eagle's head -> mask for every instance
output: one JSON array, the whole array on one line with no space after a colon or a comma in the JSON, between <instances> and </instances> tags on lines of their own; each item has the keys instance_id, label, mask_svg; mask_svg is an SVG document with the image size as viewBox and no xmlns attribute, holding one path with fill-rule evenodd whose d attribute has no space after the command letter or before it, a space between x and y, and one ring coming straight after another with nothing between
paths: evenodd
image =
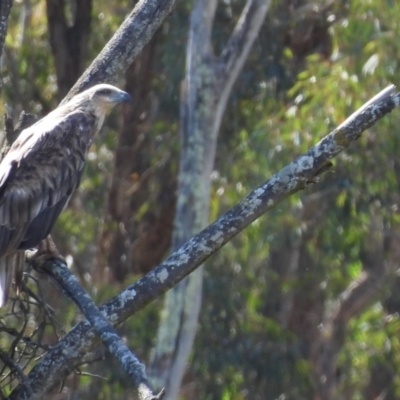
<instances>
[{"instance_id":1,"label":"eagle's head","mask_svg":"<svg viewBox=\"0 0 400 400\"><path fill-rule=\"evenodd\" d=\"M110 108L111 107L118 103L123 102L131 102L131 96L127 93L111 85L107 84L99 84L87 90L86 92L89 96L94 102L102 102L110 104Z\"/></svg>"},{"instance_id":2,"label":"eagle's head","mask_svg":"<svg viewBox=\"0 0 400 400\"><path fill-rule=\"evenodd\" d=\"M91 102L96 111L96 115L104 114L112 108L118 103L129 102L131 101L131 96L127 93L111 85L107 84L99 84L83 92Z\"/></svg>"},{"instance_id":3,"label":"eagle's head","mask_svg":"<svg viewBox=\"0 0 400 400\"><path fill-rule=\"evenodd\" d=\"M113 108L116 104L131 101L131 96L126 92L108 84L98 84L76 95L65 104L65 109L69 110L79 108L88 109L95 114L97 118L103 120L106 113Z\"/></svg>"}]
</instances>

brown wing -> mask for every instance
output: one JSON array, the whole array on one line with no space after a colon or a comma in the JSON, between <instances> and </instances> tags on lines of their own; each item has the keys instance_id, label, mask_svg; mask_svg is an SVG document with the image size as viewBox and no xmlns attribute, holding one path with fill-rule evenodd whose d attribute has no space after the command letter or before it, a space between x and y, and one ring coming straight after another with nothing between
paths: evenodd
<instances>
[{"instance_id":1,"label":"brown wing","mask_svg":"<svg viewBox=\"0 0 400 400\"><path fill-rule=\"evenodd\" d=\"M0 165L0 257L17 249L27 249L35 246L47 236L72 193L78 185L84 168L86 156L95 128L95 118L81 111L75 111L64 116L52 113L31 127L22 132Z\"/></svg>"}]
</instances>

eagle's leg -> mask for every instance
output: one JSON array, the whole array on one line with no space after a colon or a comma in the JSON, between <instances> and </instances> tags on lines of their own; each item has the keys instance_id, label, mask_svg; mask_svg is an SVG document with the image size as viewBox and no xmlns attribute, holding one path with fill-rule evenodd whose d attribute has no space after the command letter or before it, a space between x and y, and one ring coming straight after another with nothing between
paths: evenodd
<instances>
[{"instance_id":1,"label":"eagle's leg","mask_svg":"<svg viewBox=\"0 0 400 400\"><path fill-rule=\"evenodd\" d=\"M51 235L48 235L45 239L41 240L37 247L37 251L29 257L29 261L32 267L38 272L43 273L52 279L55 284L72 300L75 301L74 295L70 292L66 281L69 275L65 273L72 274L68 269L67 264L64 257L61 255L52 239Z\"/></svg>"}]
</instances>

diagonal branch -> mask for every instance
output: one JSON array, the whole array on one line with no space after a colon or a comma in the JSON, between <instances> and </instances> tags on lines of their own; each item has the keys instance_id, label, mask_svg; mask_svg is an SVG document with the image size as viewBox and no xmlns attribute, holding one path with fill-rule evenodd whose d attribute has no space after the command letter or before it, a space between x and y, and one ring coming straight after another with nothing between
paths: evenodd
<instances>
[{"instance_id":1,"label":"diagonal branch","mask_svg":"<svg viewBox=\"0 0 400 400\"><path fill-rule=\"evenodd\" d=\"M319 175L327 169L332 159L360 137L361 133L400 105L400 93L391 95L395 86L390 86L372 99L367 107L355 113L307 152L285 167L266 182L252 192L238 204L205 229L190 240L152 271L100 308L102 312L114 325L119 324L176 284L252 222L273 207L294 193L301 190L317 180ZM81 364L80 355L94 345L95 336L88 321L83 321L74 328L40 360L27 377L33 392L32 400L43 398L49 389L67 375L71 369ZM26 399L28 395L24 387L20 384L11 394L10 399Z\"/></svg>"},{"instance_id":2,"label":"diagonal branch","mask_svg":"<svg viewBox=\"0 0 400 400\"><path fill-rule=\"evenodd\" d=\"M220 56L216 61L214 65L215 75L217 76L218 100L215 109L215 117L213 123L213 128L215 132L211 132L211 137L216 136L220 126L232 88L238 77L248 56L254 42L260 30L271 4L271 0L247 0L246 4L232 34L229 39ZM206 152L210 154L209 159L213 159L216 149L211 148Z\"/></svg>"},{"instance_id":3,"label":"diagonal branch","mask_svg":"<svg viewBox=\"0 0 400 400\"><path fill-rule=\"evenodd\" d=\"M46 248L41 244L38 251L30 259L32 265L36 270L45 272L55 280L63 290L75 303L89 321L96 335L101 339L103 343L110 352L117 360L122 368L129 376L138 392L139 400L157 400L163 398L163 391L158 395L154 395L149 385L144 366L135 355L122 340L104 315L100 311L87 292L80 284L75 276L68 268L65 260L61 258L50 236L48 236L42 243L45 243Z\"/></svg>"},{"instance_id":4,"label":"diagonal branch","mask_svg":"<svg viewBox=\"0 0 400 400\"><path fill-rule=\"evenodd\" d=\"M135 57L149 41L173 7L175 0L142 0L137 3L134 9L101 52L87 69L63 100L62 104L66 102L76 94L89 87L101 82L110 83L115 83L118 77L122 72L126 71L129 66Z\"/></svg>"}]
</instances>

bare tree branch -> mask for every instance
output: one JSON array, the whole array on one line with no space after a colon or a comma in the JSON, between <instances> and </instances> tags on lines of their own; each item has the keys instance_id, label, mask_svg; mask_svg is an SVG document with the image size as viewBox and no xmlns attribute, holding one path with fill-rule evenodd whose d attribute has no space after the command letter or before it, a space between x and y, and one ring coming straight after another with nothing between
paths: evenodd
<instances>
[{"instance_id":1,"label":"bare tree branch","mask_svg":"<svg viewBox=\"0 0 400 400\"><path fill-rule=\"evenodd\" d=\"M50 236L43 241L47 247L43 249L43 243L39 249L30 259L31 264L36 270L45 272L55 280L65 292L75 303L89 321L96 335L100 337L106 347L117 360L122 368L129 376L132 380L138 392L140 400L156 400L162 398L163 391L158 395L154 395L149 385L144 366L135 355L122 340L106 318L100 311L87 292L80 284L75 276L68 268L65 260L60 257L55 245Z\"/></svg>"},{"instance_id":2,"label":"bare tree branch","mask_svg":"<svg viewBox=\"0 0 400 400\"><path fill-rule=\"evenodd\" d=\"M222 52L220 58L221 67L223 70L223 75L224 81L222 86L225 88L226 86L230 87L235 80L248 56L248 54L257 36L270 6L271 0L248 0L232 34ZM229 93L231 89L224 89Z\"/></svg>"},{"instance_id":3,"label":"bare tree branch","mask_svg":"<svg viewBox=\"0 0 400 400\"><path fill-rule=\"evenodd\" d=\"M233 86L241 71L257 36L264 21L271 4L271 0L248 0L236 25L234 30L222 52L220 57L216 59L212 66L216 77L215 89L219 95L215 102L215 114L210 134L210 138L216 137L225 111L227 102ZM216 151L216 146L212 146L211 140L206 151L207 156L206 165L213 165Z\"/></svg>"},{"instance_id":4,"label":"bare tree branch","mask_svg":"<svg viewBox=\"0 0 400 400\"><path fill-rule=\"evenodd\" d=\"M400 93L391 95L395 86L391 86L376 96L367 108L362 107L362 111L353 114L337 128L307 152L288 165L251 193L238 204L205 229L190 240L152 271L101 307L101 311L114 326L122 322L176 284L252 222L292 194L301 190L317 180L320 174L326 171L332 159L360 137L361 133L400 105ZM34 394L30 398L25 388L21 384L10 394L10 399L41 399L52 386L68 375L69 371L82 363L81 354L87 351L94 343L95 335L88 321L83 321L76 326L42 358L29 374L27 378Z\"/></svg>"},{"instance_id":5,"label":"bare tree branch","mask_svg":"<svg viewBox=\"0 0 400 400\"><path fill-rule=\"evenodd\" d=\"M135 57L149 41L173 7L175 0L142 0L137 3L134 9L117 31L112 38L88 68L63 100L62 104L66 102L73 96L89 87L101 82L110 83L115 83L121 73L127 69Z\"/></svg>"}]
</instances>

